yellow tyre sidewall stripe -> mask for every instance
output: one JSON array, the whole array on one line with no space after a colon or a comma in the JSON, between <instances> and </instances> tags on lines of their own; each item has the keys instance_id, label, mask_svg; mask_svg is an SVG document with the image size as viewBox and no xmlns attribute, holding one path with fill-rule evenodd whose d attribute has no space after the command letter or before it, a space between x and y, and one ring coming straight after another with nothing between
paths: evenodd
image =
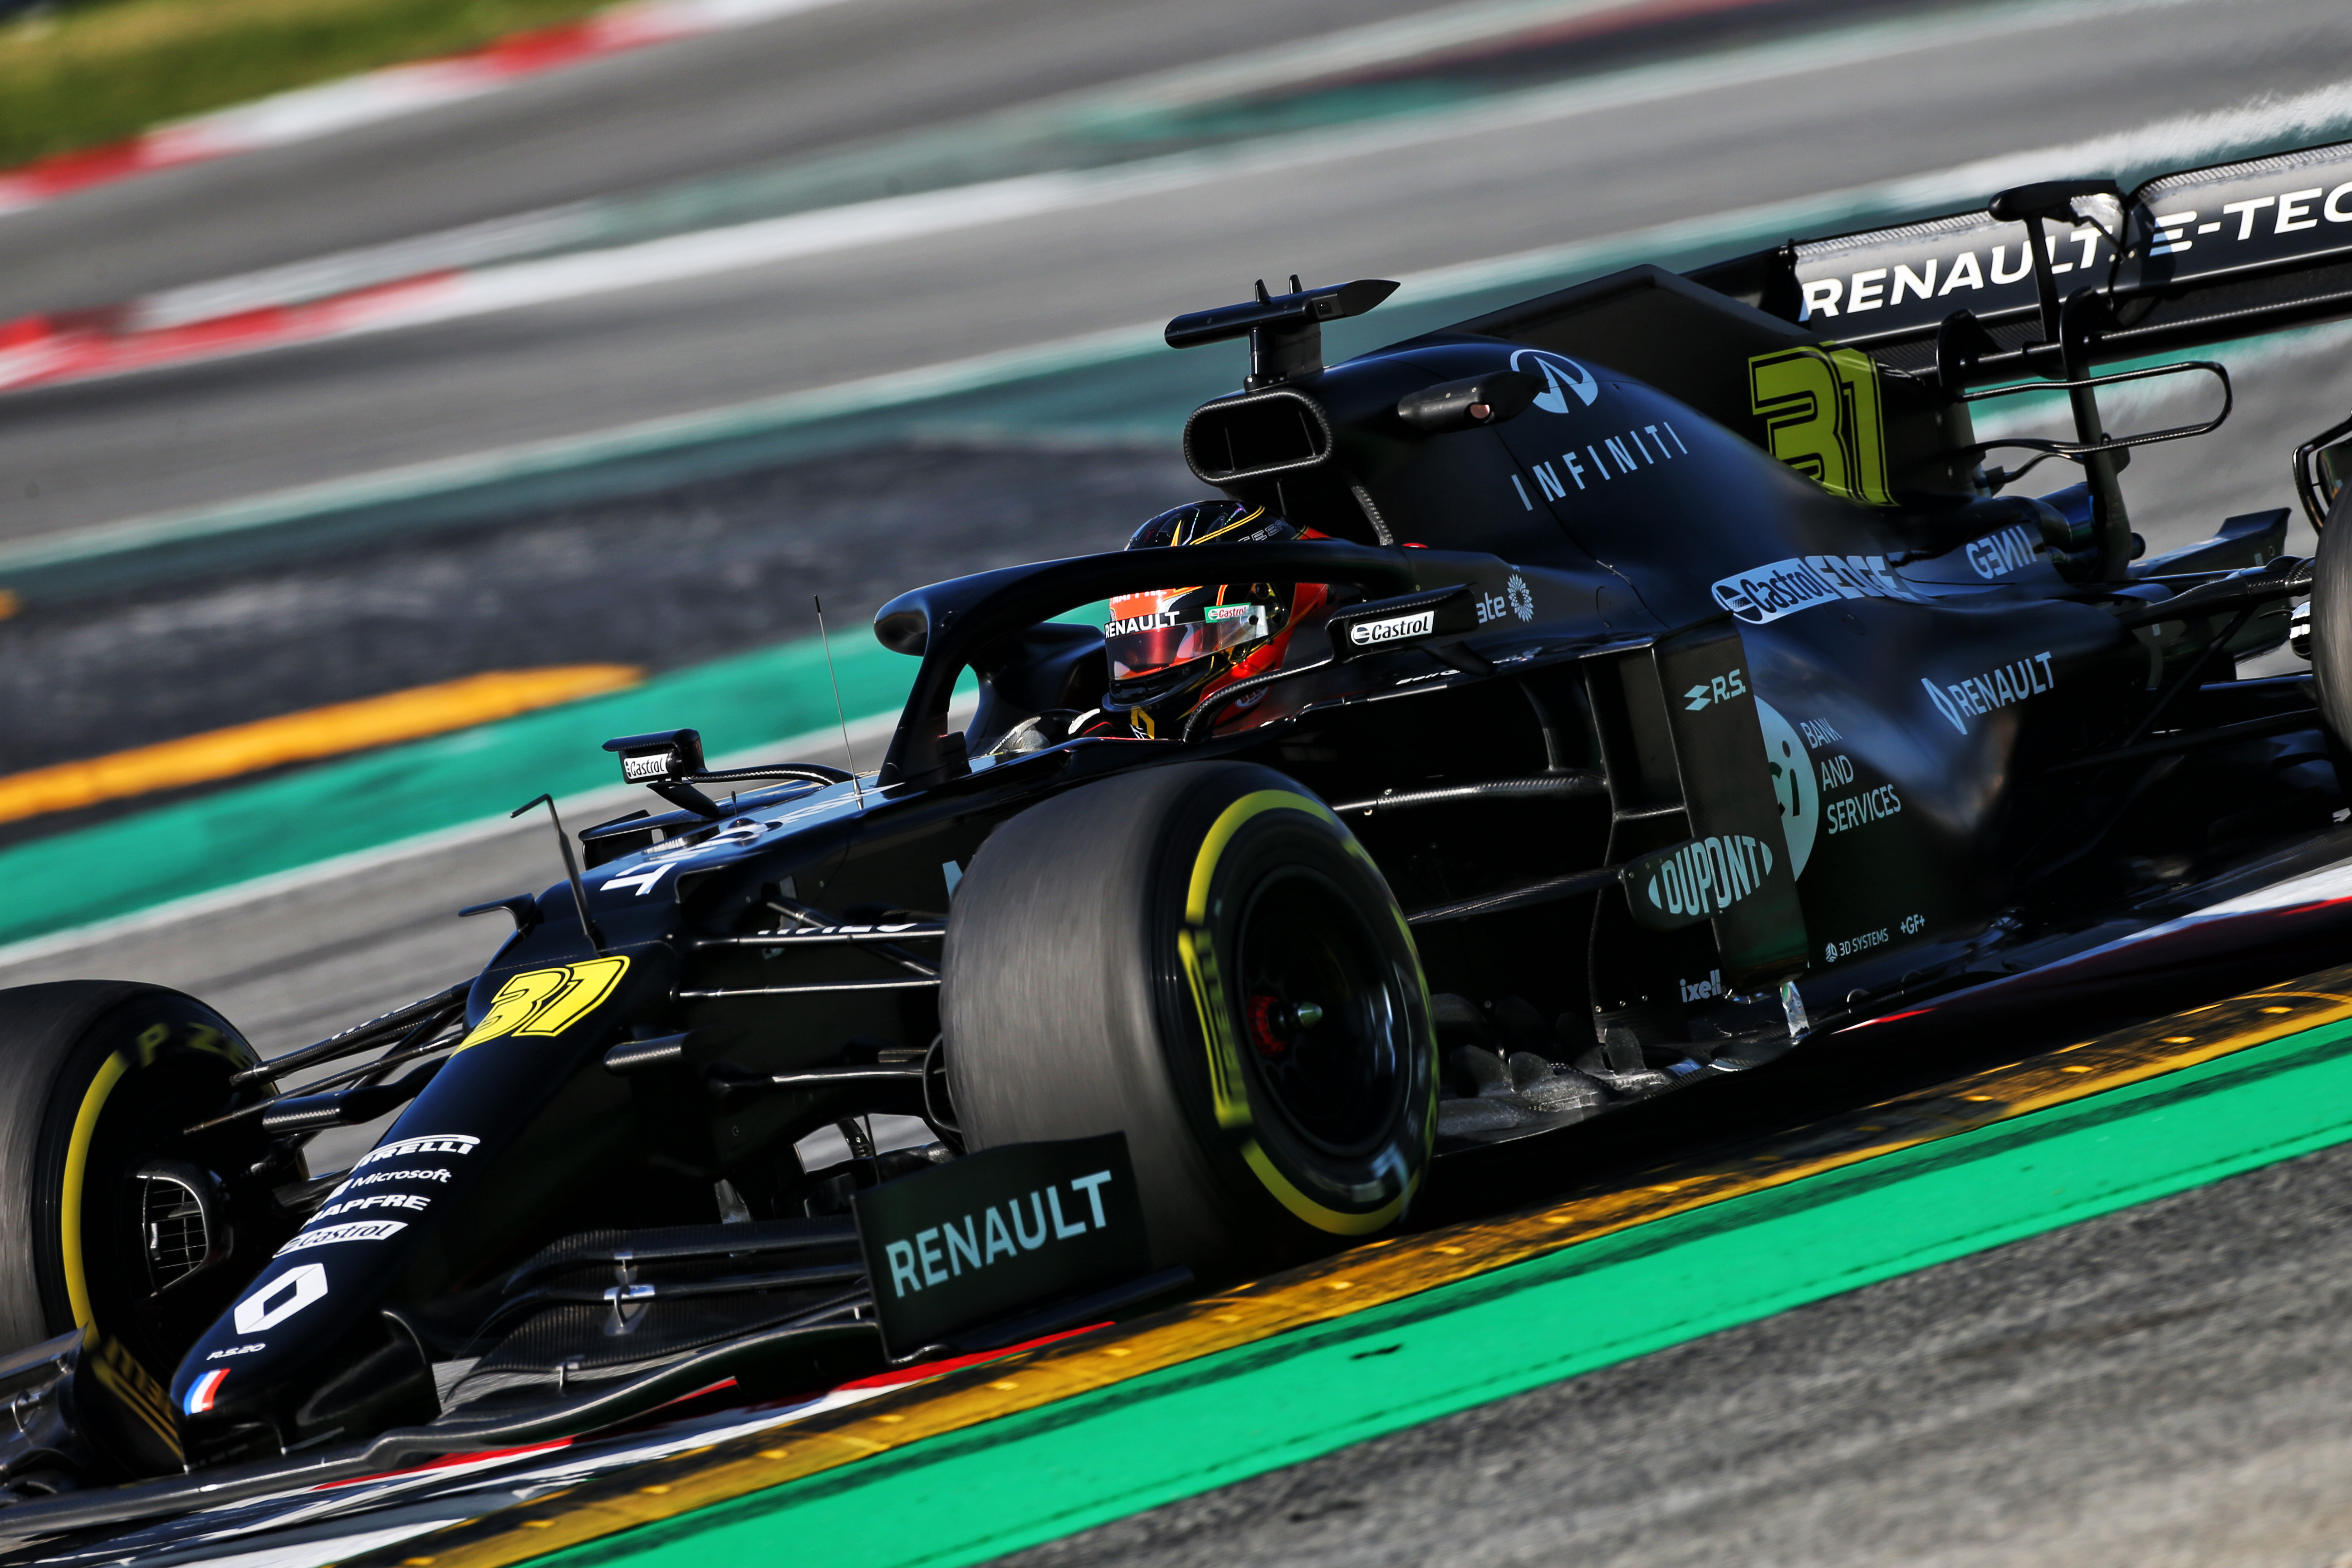
<instances>
[{"instance_id":1,"label":"yellow tyre sidewall stripe","mask_svg":"<svg viewBox=\"0 0 2352 1568\"><path fill-rule=\"evenodd\" d=\"M89 1156L96 1131L112 1092L131 1069L121 1051L107 1056L86 1089L69 1139L60 1194L60 1239L61 1259L69 1304L95 1376L175 1455L180 1451L177 1434L170 1417L167 1394L125 1346L104 1332L96 1321L89 1293L83 1247L84 1194L88 1180ZM152 1032L138 1042L144 1063L152 1060L157 1041Z\"/></svg>"},{"instance_id":2,"label":"yellow tyre sidewall stripe","mask_svg":"<svg viewBox=\"0 0 2352 1568\"><path fill-rule=\"evenodd\" d=\"M68 1293L77 1329L89 1330L94 1317L88 1289L82 1242L83 1196L89 1158L97 1126L108 1098L130 1068L121 1053L113 1053L101 1064L83 1097L69 1140L61 1194L61 1250Z\"/></svg>"},{"instance_id":3,"label":"yellow tyre sidewall stripe","mask_svg":"<svg viewBox=\"0 0 2352 1568\"><path fill-rule=\"evenodd\" d=\"M1183 928L1178 932L1178 950L1200 1018L1206 1050L1214 1114L1221 1129L1244 1129L1254 1125L1238 1042L1234 1038L1209 921L1211 895L1217 868L1227 847L1244 826L1270 810L1299 811L1334 828L1347 849L1378 875L1377 866L1337 816L1318 800L1290 790L1262 790L1246 795L1224 808L1203 837L1189 882ZM1416 1168L1391 1201L1368 1212L1355 1213L1330 1207L1304 1192L1277 1166L1255 1135L1244 1135L1239 1151L1245 1164L1283 1207L1303 1222L1328 1234L1352 1237L1374 1233L1399 1218L1416 1190L1424 1171ZM1434 1141L1434 1074L1422 1150L1424 1160ZM1427 990L1416 959L1414 971L1427 1016ZM1414 951L1408 930L1404 930L1408 952Z\"/></svg>"}]
</instances>

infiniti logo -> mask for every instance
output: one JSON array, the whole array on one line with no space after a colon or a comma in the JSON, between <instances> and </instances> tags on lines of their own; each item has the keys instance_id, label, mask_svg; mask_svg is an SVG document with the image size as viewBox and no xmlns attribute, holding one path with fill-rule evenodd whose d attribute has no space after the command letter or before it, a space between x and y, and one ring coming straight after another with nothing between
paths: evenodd
<instances>
[{"instance_id":1,"label":"infiniti logo","mask_svg":"<svg viewBox=\"0 0 2352 1568\"><path fill-rule=\"evenodd\" d=\"M1545 390L1536 397L1534 406L1553 414L1564 414L1570 411L1569 394L1573 394L1580 406L1590 406L1599 395L1598 379L1575 362L1547 351L1521 350L1511 355L1510 368L1530 374L1540 374L1545 383Z\"/></svg>"}]
</instances>

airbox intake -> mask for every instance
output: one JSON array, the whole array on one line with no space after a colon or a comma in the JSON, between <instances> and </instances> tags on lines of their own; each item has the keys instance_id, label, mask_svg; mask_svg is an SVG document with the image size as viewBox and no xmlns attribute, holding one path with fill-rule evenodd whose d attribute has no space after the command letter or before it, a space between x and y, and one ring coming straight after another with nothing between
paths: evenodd
<instances>
[{"instance_id":1,"label":"airbox intake","mask_svg":"<svg viewBox=\"0 0 2352 1568\"><path fill-rule=\"evenodd\" d=\"M1334 437L1328 414L1317 400L1295 389L1278 387L1220 399L1202 405L1188 418L1183 434L1183 452L1191 470L1203 481L1217 486L1297 471L1323 464L1333 453Z\"/></svg>"}]
</instances>

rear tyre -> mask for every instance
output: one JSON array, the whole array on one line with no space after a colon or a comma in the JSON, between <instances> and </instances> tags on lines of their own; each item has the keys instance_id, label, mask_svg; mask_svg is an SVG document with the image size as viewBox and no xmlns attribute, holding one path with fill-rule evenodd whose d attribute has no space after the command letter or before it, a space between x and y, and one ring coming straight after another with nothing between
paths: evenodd
<instances>
[{"instance_id":1,"label":"rear tyre","mask_svg":"<svg viewBox=\"0 0 2352 1568\"><path fill-rule=\"evenodd\" d=\"M250 1046L215 1011L177 992L131 983L72 981L0 991L0 1353L13 1352L79 1329L84 1372L100 1388L77 1399L100 1458L135 1475L180 1468L166 1387L184 1350L232 1301L237 1286L279 1238L268 1215L238 1214L226 1184L265 1152L257 1128L192 1142L184 1130L264 1092L260 1085L232 1090L231 1076L257 1063Z\"/></svg>"},{"instance_id":2,"label":"rear tyre","mask_svg":"<svg viewBox=\"0 0 2352 1568\"><path fill-rule=\"evenodd\" d=\"M1425 1173L1435 1132L1435 1047L1425 985L1403 915L1370 857L1327 806L1284 775L1256 765L1211 763L1171 766L1087 785L1022 814L992 835L957 889L946 941L940 1005L953 1100L970 1147L1126 1132L1159 1268L1183 1263L1209 1279L1280 1266L1328 1252L1396 1222Z\"/></svg>"},{"instance_id":3,"label":"rear tyre","mask_svg":"<svg viewBox=\"0 0 2352 1568\"><path fill-rule=\"evenodd\" d=\"M2318 702L2326 726L2338 743L2352 748L2352 487L2347 489L2331 510L2329 524L2320 531L2310 596L2310 649Z\"/></svg>"}]
</instances>

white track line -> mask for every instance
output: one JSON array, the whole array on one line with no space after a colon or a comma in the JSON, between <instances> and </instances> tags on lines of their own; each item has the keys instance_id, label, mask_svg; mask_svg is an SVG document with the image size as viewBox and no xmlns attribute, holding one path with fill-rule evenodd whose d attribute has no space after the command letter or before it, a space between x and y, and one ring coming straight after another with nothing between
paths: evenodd
<instances>
[{"instance_id":1,"label":"white track line","mask_svg":"<svg viewBox=\"0 0 2352 1568\"><path fill-rule=\"evenodd\" d=\"M1472 136L1488 135L1651 102L2116 16L2194 3L2198 0L2024 0L1928 21L1866 24L1829 34L1507 94L1470 105L1405 119L1260 140L1092 171L1046 173L799 214L592 251L487 267L389 287L375 295L318 302L285 322L259 322L214 338L176 327L177 339L100 341L67 332L0 353L0 388L73 381L429 325L678 282L873 246L905 243L967 229L1177 192Z\"/></svg>"},{"instance_id":2,"label":"white track line","mask_svg":"<svg viewBox=\"0 0 2352 1568\"><path fill-rule=\"evenodd\" d=\"M0 584L15 574L172 543L271 527L309 515L380 504L791 427L838 416L845 407L877 411L1031 376L1086 368L1153 352L1161 342L1158 323L1140 324L813 388L740 404L303 486L221 505L124 520L0 548ZM2084 172L2190 165L2230 156L2252 142L2344 133L2352 125L2352 83L2221 111L2177 117L2086 141L2013 153L1880 184L1706 216L1607 237L1408 274L1397 298L1400 304L1432 301L1672 254L1756 242L1759 237L1822 230L1871 214L1969 203L2007 184Z\"/></svg>"},{"instance_id":3,"label":"white track line","mask_svg":"<svg viewBox=\"0 0 2352 1568\"><path fill-rule=\"evenodd\" d=\"M173 122L121 144L69 154L0 174L0 216L84 189L184 163L299 142L488 93L527 78L625 49L761 22L840 0L636 0L593 16L585 26L596 41L579 53L521 68L500 61L499 42L466 56L392 67ZM1632 22L1656 7L1646 0L1475 0L1465 4L1133 79L1109 89L1082 89L1041 101L1033 111L1121 117L1139 110L1163 110L1451 53L1586 18L1622 15Z\"/></svg>"},{"instance_id":4,"label":"white track line","mask_svg":"<svg viewBox=\"0 0 2352 1568\"><path fill-rule=\"evenodd\" d=\"M919 140L1009 141L1090 131L1223 98L1330 79L1348 72L1456 53L1589 17L1642 15L1657 7L1643 0L1484 0L1272 48L1076 91L986 117L951 132L932 132ZM563 248L593 237L600 203L583 201L163 290L124 307L128 330L159 330L264 307L299 303L440 269L477 267Z\"/></svg>"}]
</instances>

